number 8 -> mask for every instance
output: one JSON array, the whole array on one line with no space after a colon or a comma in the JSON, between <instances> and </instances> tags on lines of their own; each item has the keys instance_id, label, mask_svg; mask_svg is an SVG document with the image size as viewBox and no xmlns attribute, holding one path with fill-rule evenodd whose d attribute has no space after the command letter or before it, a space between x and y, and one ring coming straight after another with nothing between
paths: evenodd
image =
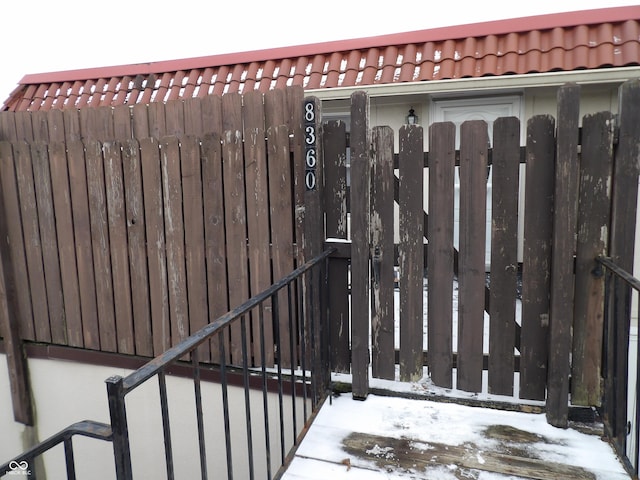
<instances>
[{"instance_id":1,"label":"number 8","mask_svg":"<svg viewBox=\"0 0 640 480\"><path fill-rule=\"evenodd\" d=\"M314 105L313 103L306 103L305 106L305 119L307 122L311 122L315 120Z\"/></svg>"}]
</instances>

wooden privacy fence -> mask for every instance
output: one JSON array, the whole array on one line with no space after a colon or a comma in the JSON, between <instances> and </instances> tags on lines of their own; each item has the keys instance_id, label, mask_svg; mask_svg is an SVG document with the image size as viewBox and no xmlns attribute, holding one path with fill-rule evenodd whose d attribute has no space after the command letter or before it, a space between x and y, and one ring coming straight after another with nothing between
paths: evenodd
<instances>
[{"instance_id":1,"label":"wooden privacy fence","mask_svg":"<svg viewBox=\"0 0 640 480\"><path fill-rule=\"evenodd\" d=\"M305 197L302 128L303 89L291 88L262 94L255 92L143 105L0 114L0 183L2 190L2 253L8 302L2 322L4 340L26 340L149 357L157 355L291 272L309 254L304 229ZM273 364L277 356L283 366L296 366L297 329L288 325L287 309L297 305L283 293L278 320L283 338L279 352L274 349L270 308L265 309L267 363ZM240 332L232 332L225 350L231 361L241 360ZM250 355L259 363L258 342L248 337ZM208 346L203 359L215 359L217 344ZM250 320L256 333L258 316Z\"/></svg>"},{"instance_id":2,"label":"wooden privacy fence","mask_svg":"<svg viewBox=\"0 0 640 480\"><path fill-rule=\"evenodd\" d=\"M435 385L475 392L482 391L483 371L487 369L489 393L512 396L517 385L521 399L546 400L549 419L553 424L566 425L570 384L573 405L599 405L602 352L603 279L595 275L596 256L610 254L618 234L626 238L616 255L633 258L634 237L628 233L635 220L638 168L633 148L615 140L621 134L640 142L640 133L632 111L639 103L639 82L630 82L621 87L619 114L605 112L584 116L579 129L579 86L568 85L558 89L558 118L547 115L533 117L523 127L517 118L500 118L494 122L491 149L485 121L467 121L460 126L460 151L456 151L456 130L453 123L435 123L428 128L429 153L424 153L424 128L414 125L399 128L399 154L394 158L394 137L390 127L368 127L368 98L362 91L352 94L350 143L351 177L350 218L351 239L350 254L337 239L347 239L346 147L344 122L328 122L324 127L324 155L326 178L326 236L346 253L330 263L331 352L334 369L353 372L353 396L366 397L369 387L369 366L374 377L394 380L398 363L400 381L420 380L425 364ZM492 169L490 278L485 273L487 194L487 166ZM518 206L524 200L521 313L517 314L518 292ZM459 176L459 249L454 249L454 175ZM399 244L394 254L394 201L399 209ZM399 266L399 294L394 298L394 264ZM526 147L520 147L520 128L526 128ZM524 182L524 198L518 198L519 182ZM399 318L394 317L394 301L399 301ZM624 208L612 208L623 199L627 199ZM457 283L457 310L454 305L454 287ZM520 164L524 162L524 175L520 175ZM347 257L351 260L349 281ZM422 208L426 197L429 211Z\"/></svg>"}]
</instances>

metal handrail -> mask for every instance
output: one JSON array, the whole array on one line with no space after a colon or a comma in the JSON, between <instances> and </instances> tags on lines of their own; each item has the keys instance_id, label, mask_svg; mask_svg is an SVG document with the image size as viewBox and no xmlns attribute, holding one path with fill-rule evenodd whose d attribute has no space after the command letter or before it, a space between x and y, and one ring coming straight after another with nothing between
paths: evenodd
<instances>
[{"instance_id":1,"label":"metal handrail","mask_svg":"<svg viewBox=\"0 0 640 480\"><path fill-rule=\"evenodd\" d=\"M627 421L629 382L629 354L631 310L631 290L640 293L640 280L618 265L609 257L600 256L596 258L597 268L593 273L598 276L604 275L601 266L608 271L605 281L604 324L604 345L603 356L604 362L602 372L604 381L603 412L605 432L610 438L627 471L637 477L640 464L640 405L637 400L637 390L634 414L635 422ZM636 378L631 380L640 386L640 355L636 355ZM630 449L629 438L633 439L634 448Z\"/></svg>"},{"instance_id":2,"label":"metal handrail","mask_svg":"<svg viewBox=\"0 0 640 480\"><path fill-rule=\"evenodd\" d=\"M239 319L244 322L243 317L257 307L262 309L262 304L270 298L274 298L274 310L277 310L277 297L274 297L279 291L288 287L301 276L327 259L337 249L329 248L319 255L310 260L241 305L223 315L200 330L125 377L115 376L106 380L111 414L111 425L88 420L75 423L69 426L0 466L0 477L18 471L29 478L35 478L36 474L30 470L35 458L60 444L64 444L67 476L68 480L76 480L72 436L83 436L113 442L117 478L131 478L128 474L122 475L122 456L121 445L128 444L128 433L126 422L125 396L138 386L157 375L162 388L167 389L164 383L165 369L190 353L192 358L196 388L199 391L200 374L197 347ZM278 364L278 375L280 379L290 377L295 382L293 370L289 376L284 374ZM245 389L248 388L248 372L245 366L244 371ZM228 367L223 364L221 370L223 378ZM202 425L199 425L200 442L202 442ZM168 413L164 404L163 421ZM205 461L201 447L201 463ZM127 470L130 475L130 456ZM282 395L282 385L279 385L280 395ZM295 400L295 386L292 396ZM266 393L266 383L262 386ZM201 417L202 404L199 408ZM307 417L305 402L305 418Z\"/></svg>"},{"instance_id":3,"label":"metal handrail","mask_svg":"<svg viewBox=\"0 0 640 480\"><path fill-rule=\"evenodd\" d=\"M228 312L130 374L125 377L113 376L106 380L110 410L117 478L128 480L132 478L132 470L125 398L127 394L150 379L158 377L160 392L160 403L163 425L167 478L173 478L173 451L169 422L169 412L167 399L166 372L169 367L187 356L191 356L194 383L196 390L196 413L198 424L202 478L207 478L202 419L203 415L200 395L200 366L197 347L217 335L220 342L220 372L223 389L223 403L225 426L225 437L229 478L233 478L229 439L230 433L227 413L229 400L226 391L226 376L228 367L225 360L224 345L221 337L223 330L234 322L239 321L242 334L242 365L245 394L246 425L247 429L249 465L249 473L253 479L251 428L249 401L248 394L249 378L246 345L246 334L245 317L257 308L262 312L263 304L271 298L273 305L274 317L278 317L278 293L285 288L291 306L291 285L300 281L304 274L326 262L336 248L329 248L293 271L238 307ZM280 398L281 461L285 461L282 400L284 376L282 372L282 366L279 361L276 375L278 382L278 394ZM317 383L319 377L314 376L310 383L313 392L312 405L317 406L324 391L320 392ZM311 310L306 314L311 316L310 333L313 337L313 306L307 305ZM313 293L312 281L309 288L301 288L299 293L308 290L305 295ZM306 346L302 345L301 361L304 362ZM307 384L306 373L303 362L303 384ZM296 399L296 386L292 387L292 401ZM294 446L297 441L298 433L294 424ZM311 348L311 356L322 355ZM263 358L262 376L266 377ZM303 386L303 395L306 403L306 391ZM266 381L263 377L263 389L266 389ZM292 320L290 311L289 318L290 330ZM291 374L293 384L296 375ZM278 330L277 320L273 327ZM295 312L296 315L305 315L300 312ZM305 422L307 418L305 402ZM279 343L276 350L280 350ZM267 478L271 478L270 471Z\"/></svg>"},{"instance_id":4,"label":"metal handrail","mask_svg":"<svg viewBox=\"0 0 640 480\"><path fill-rule=\"evenodd\" d=\"M601 257L597 257L597 262L601 264L624 280L629 286L638 291L640 291L640 280L636 278L631 274L617 265L612 258L608 257Z\"/></svg>"},{"instance_id":5,"label":"metal handrail","mask_svg":"<svg viewBox=\"0 0 640 480\"><path fill-rule=\"evenodd\" d=\"M35 458L61 443L64 443L67 474L67 480L76 480L72 438L75 436L81 436L108 441L112 441L112 435L111 426L103 423L86 420L71 425L62 430L43 441L4 464L0 465L0 476L14 472L18 472L31 478L35 478L35 473L30 471L31 464Z\"/></svg>"},{"instance_id":6,"label":"metal handrail","mask_svg":"<svg viewBox=\"0 0 640 480\"><path fill-rule=\"evenodd\" d=\"M334 252L336 248L330 248L315 258L310 260L241 305L218 318L201 329L130 374L123 379L123 389L125 394L129 392L155 375L163 369L192 351L198 346L227 326L236 319L250 311L290 283L296 278L303 274L328 257Z\"/></svg>"}]
</instances>

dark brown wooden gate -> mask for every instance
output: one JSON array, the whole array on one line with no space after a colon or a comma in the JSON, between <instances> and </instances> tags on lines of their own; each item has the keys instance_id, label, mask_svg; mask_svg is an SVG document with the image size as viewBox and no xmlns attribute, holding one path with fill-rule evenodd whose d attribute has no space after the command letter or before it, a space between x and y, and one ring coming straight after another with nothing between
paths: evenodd
<instances>
[{"instance_id":1,"label":"dark brown wooden gate","mask_svg":"<svg viewBox=\"0 0 640 480\"><path fill-rule=\"evenodd\" d=\"M350 145L351 197L347 194L344 163L347 157L344 124L330 121L323 126L326 180L327 241L341 252L330 264L330 322L333 370L352 373L354 398L367 397L370 377L415 382L427 374L436 386L481 393L485 381L489 393L546 401L549 422L561 426L567 425L569 398L573 405L599 405L601 401L600 378L602 347L603 282L594 272L598 255L606 254L616 232L610 230L611 186L614 164L620 169L625 153L614 147L617 117L608 112L585 116L579 126L580 87L568 84L557 91L558 116L535 116L522 126L517 118L500 118L493 124L493 148L489 148L487 124L482 121L464 122L460 129L460 148L456 151L455 126L451 123L432 124L426 134L420 125L407 125L400 128L398 154L394 155L393 132L387 127L368 127L368 98L363 91L352 95ZM492 169L491 266L485 271L487 166ZM459 251L454 248L454 177L457 171L460 186ZM622 86L620 111L636 100L638 81ZM519 203L524 201L523 261L517 261ZM394 201L399 211L397 221L399 244L394 245ZM399 268L399 286L394 293L394 265ZM520 146L520 129L526 129L526 146ZM525 198L519 198L519 182L524 182ZM425 133L429 139L429 152L423 150ZM345 243L347 223L350 227L351 241ZM347 263L351 261L349 290ZM629 183L637 185L637 174Z\"/></svg>"}]
</instances>

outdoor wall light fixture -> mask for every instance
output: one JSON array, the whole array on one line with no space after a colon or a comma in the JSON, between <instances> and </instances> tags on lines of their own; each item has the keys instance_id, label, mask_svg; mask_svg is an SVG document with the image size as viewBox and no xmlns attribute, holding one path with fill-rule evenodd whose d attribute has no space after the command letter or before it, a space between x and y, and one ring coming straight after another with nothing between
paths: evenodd
<instances>
[{"instance_id":1,"label":"outdoor wall light fixture","mask_svg":"<svg viewBox=\"0 0 640 480\"><path fill-rule=\"evenodd\" d=\"M414 125L418 123L418 117L415 113L413 107L411 107L408 114L406 118L406 123L410 125Z\"/></svg>"}]
</instances>

